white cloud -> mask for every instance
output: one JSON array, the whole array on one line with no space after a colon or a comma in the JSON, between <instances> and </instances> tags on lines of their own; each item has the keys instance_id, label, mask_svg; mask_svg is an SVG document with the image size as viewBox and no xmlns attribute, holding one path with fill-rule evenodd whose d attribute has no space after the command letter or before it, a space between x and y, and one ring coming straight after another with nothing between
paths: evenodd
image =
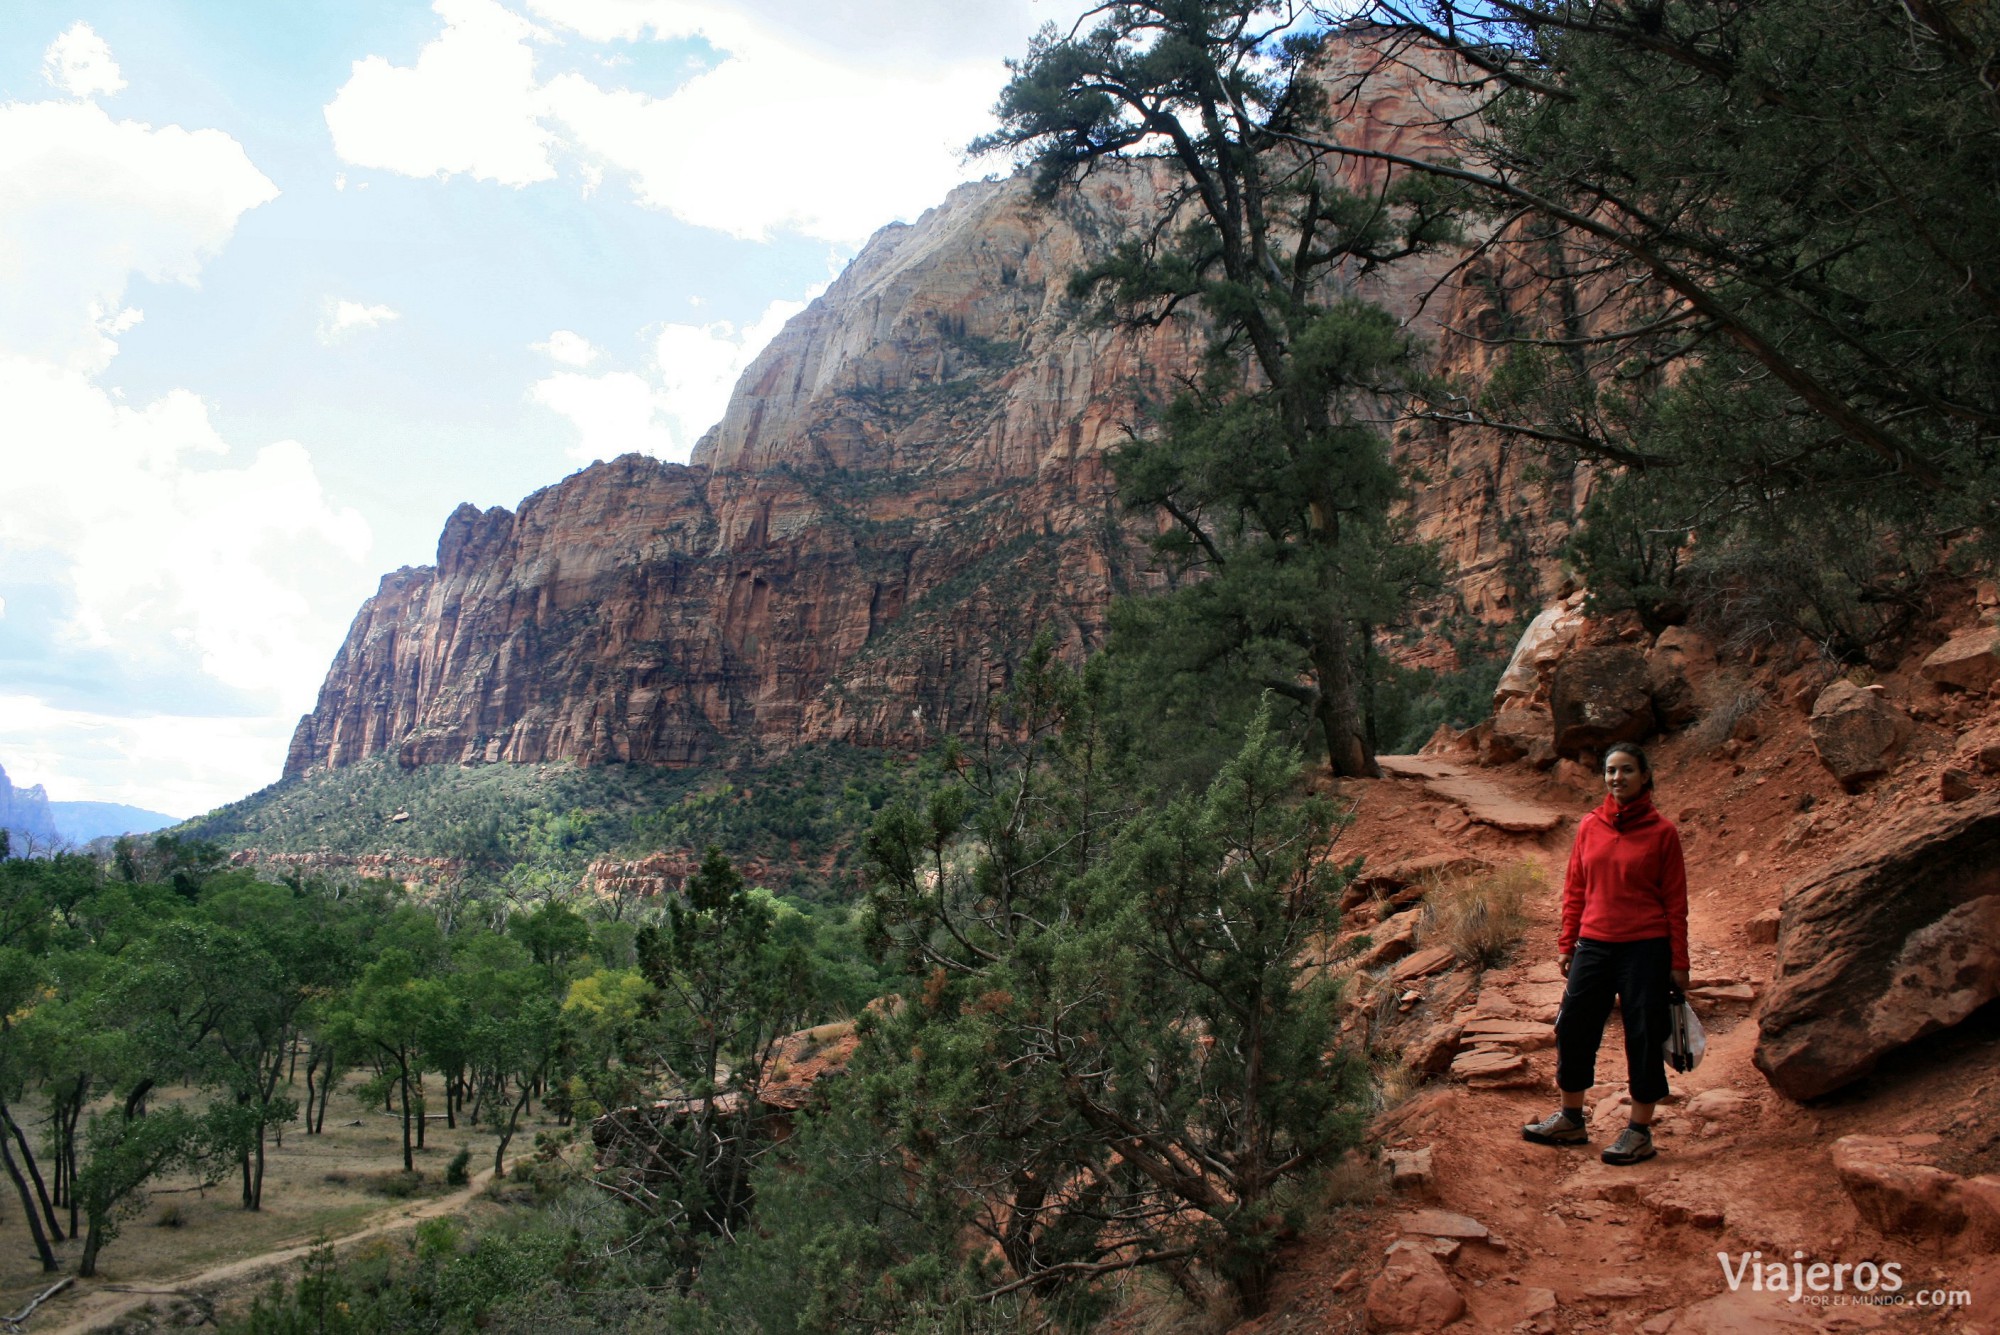
<instances>
[{"instance_id":1,"label":"white cloud","mask_svg":"<svg viewBox=\"0 0 2000 1335\"><path fill-rule=\"evenodd\" d=\"M217 743L191 740L171 806L156 792L140 804L173 810L203 808L259 787L277 772L296 713L307 704L356 602L368 589L370 530L359 514L326 496L305 449L291 440L269 444L244 458L220 437L201 398L179 389L141 407L130 407L77 371L19 357L0 356L0 401L8 404L9 481L0 501L0 580L27 582L27 572L52 572L67 606L48 655L103 663L114 676L214 684L200 689L236 695L246 711ZM193 723L126 720L126 702L108 700L101 724L70 729L81 756L101 733L137 730L127 750L152 737L197 737ZM116 775L55 766L67 795L101 797ZM0 718L0 755L18 755L24 736ZM61 738L43 728L42 741L53 747Z\"/></svg>"},{"instance_id":2,"label":"white cloud","mask_svg":"<svg viewBox=\"0 0 2000 1335\"><path fill-rule=\"evenodd\" d=\"M343 299L331 301L329 313L318 330L322 342L331 343L357 330L370 329L401 318L400 312L386 305L371 305Z\"/></svg>"},{"instance_id":3,"label":"white cloud","mask_svg":"<svg viewBox=\"0 0 2000 1335\"><path fill-rule=\"evenodd\" d=\"M355 580L371 543L368 526L356 511L335 506L322 490L305 448L290 440L267 445L239 464L211 422L207 405L191 392L177 389L142 407L127 406L77 372L18 357L0 357L0 401L8 404L8 432L21 448L11 451L5 499L0 501L0 571L15 561L53 559L74 602L62 635L69 645L162 664L182 660L224 686L256 693L307 688L324 670L328 629L351 614Z\"/></svg>"},{"instance_id":4,"label":"white cloud","mask_svg":"<svg viewBox=\"0 0 2000 1335\"><path fill-rule=\"evenodd\" d=\"M114 94L124 88L126 84L108 46L87 22L79 20L61 34L45 51L43 63L44 76L50 84L76 97Z\"/></svg>"},{"instance_id":5,"label":"white cloud","mask_svg":"<svg viewBox=\"0 0 2000 1335\"><path fill-rule=\"evenodd\" d=\"M242 214L276 197L278 189L252 164L239 143L217 131L116 121L92 102L0 103L0 347L85 370L102 370L116 350L114 338L138 318L124 307L123 294L131 276L194 285L202 263L228 240Z\"/></svg>"},{"instance_id":6,"label":"white cloud","mask_svg":"<svg viewBox=\"0 0 2000 1335\"><path fill-rule=\"evenodd\" d=\"M354 62L350 78L323 111L338 155L347 163L421 177L462 174L515 187L549 179L556 173L550 155L553 136L541 123L531 41L542 34L535 26L491 0L437 0L433 7L446 23L440 36L422 48L413 67L395 67L376 55Z\"/></svg>"},{"instance_id":7,"label":"white cloud","mask_svg":"<svg viewBox=\"0 0 2000 1335\"><path fill-rule=\"evenodd\" d=\"M568 453L578 460L610 458L627 451L685 462L701 434L721 418L738 377L792 316L805 308L806 301L773 301L754 323L740 329L728 322L662 325L654 340L654 361L645 374L619 370L593 376L564 371L537 382L530 390L530 399L570 419L579 437Z\"/></svg>"},{"instance_id":8,"label":"white cloud","mask_svg":"<svg viewBox=\"0 0 2000 1335\"><path fill-rule=\"evenodd\" d=\"M205 262L229 240L241 215L278 194L236 141L221 132L115 121L90 101L0 104L0 445L7 463L0 491L0 585L10 591L15 663L0 710L0 758L24 762L62 797L119 799L173 812L195 811L263 785L279 770L287 737L369 579L367 522L326 495L304 446L283 440L246 453L221 437L201 396L175 388L136 404L105 380L121 337L143 318L123 297L133 276L195 285ZM88 29L72 28L51 50L50 67L70 91L108 91L117 77L108 52Z\"/></svg>"},{"instance_id":9,"label":"white cloud","mask_svg":"<svg viewBox=\"0 0 2000 1335\"><path fill-rule=\"evenodd\" d=\"M180 817L195 815L245 795L244 775L262 775L258 787L275 773L269 720L242 717L158 714L112 716L54 707L32 695L0 694L0 741L4 741L9 776L19 784L42 783L54 801L87 800L122 802Z\"/></svg>"},{"instance_id":10,"label":"white cloud","mask_svg":"<svg viewBox=\"0 0 2000 1335\"><path fill-rule=\"evenodd\" d=\"M578 439L568 452L578 460L607 459L630 451L662 457L677 457L674 440L660 419L654 389L643 376L630 372L612 372L596 376L564 371L535 383L530 392L532 400L569 419L578 432Z\"/></svg>"},{"instance_id":11,"label":"white cloud","mask_svg":"<svg viewBox=\"0 0 2000 1335\"><path fill-rule=\"evenodd\" d=\"M531 0L530 8L551 27L539 28L489 0L436 0L445 30L405 69L368 56L326 110L337 150L345 160L417 176L465 174L517 186L552 178L560 158L573 159L579 188L588 193L608 166L629 179L638 202L732 236L763 239L781 228L840 243L857 243L894 217L912 217L973 171L960 157L965 143L989 126L989 108L1005 76L1001 57L1019 52L1037 22L1056 15L1016 3L970 18L961 7L904 1L861 22L840 6L692 3L676 0ZM652 40L701 34L726 53L723 61L661 98L572 72L538 81L535 49L576 35L597 42Z\"/></svg>"},{"instance_id":12,"label":"white cloud","mask_svg":"<svg viewBox=\"0 0 2000 1335\"><path fill-rule=\"evenodd\" d=\"M558 330L551 333L547 341L532 345L534 350L543 352L552 360L562 365L580 368L587 366L598 356L598 351L585 337L569 330Z\"/></svg>"}]
</instances>

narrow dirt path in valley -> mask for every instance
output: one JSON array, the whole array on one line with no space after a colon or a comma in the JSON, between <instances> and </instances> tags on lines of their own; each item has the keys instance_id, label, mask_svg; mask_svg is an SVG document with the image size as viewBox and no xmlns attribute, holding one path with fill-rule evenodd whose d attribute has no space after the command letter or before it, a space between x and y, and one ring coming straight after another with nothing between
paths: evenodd
<instances>
[{"instance_id":1,"label":"narrow dirt path in valley","mask_svg":"<svg viewBox=\"0 0 2000 1335\"><path fill-rule=\"evenodd\" d=\"M462 1212L493 1179L490 1167L474 1175L468 1185L450 1194L385 1210L362 1227L330 1239L300 1243L229 1261L185 1276L133 1286L115 1284L93 1287L95 1281L81 1280L36 1313L23 1328L38 1335L84 1335L142 1309L146 1304L233 1288L300 1261L322 1244L341 1250L361 1241L410 1228L422 1221Z\"/></svg>"}]
</instances>

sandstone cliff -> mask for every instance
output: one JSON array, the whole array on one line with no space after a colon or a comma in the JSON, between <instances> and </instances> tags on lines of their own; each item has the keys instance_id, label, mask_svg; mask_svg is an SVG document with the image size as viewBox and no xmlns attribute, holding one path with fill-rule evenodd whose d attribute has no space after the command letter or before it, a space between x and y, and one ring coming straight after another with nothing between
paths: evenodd
<instances>
[{"instance_id":1,"label":"sandstone cliff","mask_svg":"<svg viewBox=\"0 0 2000 1335\"><path fill-rule=\"evenodd\" d=\"M462 508L447 521L435 566L396 570L361 610L288 754L287 775L390 751L406 766L475 761L701 764L740 744L776 751L819 740L913 748L978 721L1026 643L1045 625L1073 652L1097 644L1114 595L1163 582L1113 498L1103 457L1138 417L1139 399L1194 363L1200 335L1178 322L1138 335L1090 326L1066 295L1068 274L1109 247L1159 202L1160 183L1137 168L1102 172L1058 207L1036 207L1021 179L969 183L914 224L886 227L744 373L726 414L684 466L633 456L591 466L508 511ZM1565 476L1528 486L1519 456L1481 433L1412 423L1398 439L1426 480L1414 503L1420 529L1443 540L1466 609L1499 622L1544 591L1579 480ZM1441 256L1366 279L1359 287L1420 324L1448 368L1478 372L1485 347L1471 336L1505 299L1491 275ZM1370 144L1411 151L1435 141L1435 96L1405 71L1402 84L1375 82L1349 128Z\"/></svg>"}]
</instances>

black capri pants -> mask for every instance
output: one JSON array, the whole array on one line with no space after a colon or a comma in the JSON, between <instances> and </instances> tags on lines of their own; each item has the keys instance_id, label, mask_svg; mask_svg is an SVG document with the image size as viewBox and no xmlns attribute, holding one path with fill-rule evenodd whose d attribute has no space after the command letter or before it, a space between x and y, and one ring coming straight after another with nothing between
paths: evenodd
<instances>
[{"instance_id":1,"label":"black capri pants","mask_svg":"<svg viewBox=\"0 0 2000 1335\"><path fill-rule=\"evenodd\" d=\"M1582 1092L1594 1084L1597 1055L1614 997L1619 1005L1624 1031L1630 1093L1634 1103L1656 1103L1668 1094L1664 1050L1670 1019L1671 956L1669 939L1663 937L1631 942L1610 943L1579 939L1571 964L1565 992L1555 1024L1558 1052L1557 1084L1563 1092Z\"/></svg>"}]
</instances>

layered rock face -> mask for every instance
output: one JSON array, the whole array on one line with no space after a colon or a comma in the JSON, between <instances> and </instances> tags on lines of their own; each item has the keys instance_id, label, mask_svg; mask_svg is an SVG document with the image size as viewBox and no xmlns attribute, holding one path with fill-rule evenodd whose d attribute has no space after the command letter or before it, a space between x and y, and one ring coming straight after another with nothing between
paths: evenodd
<instances>
[{"instance_id":1,"label":"layered rock face","mask_svg":"<svg viewBox=\"0 0 2000 1335\"><path fill-rule=\"evenodd\" d=\"M1818 1097L1865 1075L1891 1050L1958 1023L2000 995L2000 795L1989 794L1956 806L1922 808L1883 827L1786 898L1782 909L1776 975L1760 1009L1755 1063L1778 1090L1798 1100Z\"/></svg>"},{"instance_id":2,"label":"layered rock face","mask_svg":"<svg viewBox=\"0 0 2000 1335\"><path fill-rule=\"evenodd\" d=\"M743 375L726 414L684 466L633 456L593 465L508 511L461 508L445 525L436 566L394 571L361 610L290 750L287 775L390 751L406 766L487 761L699 765L744 745L770 752L822 740L911 749L975 725L1037 631L1050 627L1072 655L1097 644L1114 595L1166 583L1115 500L1104 456L1141 417L1141 402L1196 365L1201 334L1185 321L1137 334L1091 326L1067 295L1067 278L1159 209L1163 181L1138 168L1101 172L1055 207L1037 207L1021 179L966 184L915 224L884 228L819 300L793 320ZM1422 424L1399 431L1400 446L1427 476L1414 503L1421 531L1442 540L1466 608L1498 621L1547 590L1566 517L1578 500L1575 478L1525 480L1522 457L1478 432ZM1478 372L1484 345L1446 330L1483 328L1505 288L1477 268L1456 274L1421 314L1416 305L1458 257L1443 255L1359 283L1429 332L1446 367ZM1378 82L1352 132L1368 145L1418 152L1435 139L1433 100L1406 69L1402 84Z\"/></svg>"}]
</instances>

